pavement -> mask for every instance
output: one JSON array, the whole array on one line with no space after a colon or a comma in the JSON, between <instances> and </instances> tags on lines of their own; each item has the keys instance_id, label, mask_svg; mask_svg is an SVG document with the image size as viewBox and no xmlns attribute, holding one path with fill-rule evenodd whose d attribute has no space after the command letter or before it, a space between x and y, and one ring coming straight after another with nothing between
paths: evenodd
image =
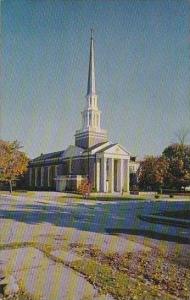
<instances>
[{"instance_id":1,"label":"pavement","mask_svg":"<svg viewBox=\"0 0 190 300\"><path fill-rule=\"evenodd\" d=\"M179 253L190 253L189 228L184 228L179 224L172 220L172 224L162 224L154 220L143 220L141 216L154 216L155 213L160 213L166 210L176 211L189 209L189 203L184 201L177 202L173 201L170 203L162 201L158 202L144 201L131 201L127 202L121 201L99 202L101 201L76 201L70 198L63 204L57 202L56 195L49 197L38 194L36 197L0 196L0 245L14 243L33 242L43 244L47 244L51 246L53 250L53 255L60 257L67 262L79 259L76 254L63 250L65 246L71 243L78 243L91 244L103 251L123 253L127 251L149 251L151 247L164 247L170 254L177 249ZM6 249L0 251L0 268L6 273L13 273L22 284L26 290L34 296L38 300L59 300L98 299L96 288L93 286L80 274L68 268L61 264L56 263L44 255L40 250L30 247L22 247L17 249ZM109 300L112 296L107 296Z\"/></svg>"}]
</instances>

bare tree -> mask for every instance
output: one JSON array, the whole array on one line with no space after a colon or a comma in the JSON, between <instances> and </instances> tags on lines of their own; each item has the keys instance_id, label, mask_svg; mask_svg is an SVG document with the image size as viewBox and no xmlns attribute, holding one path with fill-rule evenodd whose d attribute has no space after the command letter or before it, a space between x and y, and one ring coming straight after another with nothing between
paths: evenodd
<instances>
[{"instance_id":1,"label":"bare tree","mask_svg":"<svg viewBox=\"0 0 190 300\"><path fill-rule=\"evenodd\" d=\"M175 133L175 137L177 138L177 142L182 145L184 145L188 136L190 132L190 129L184 127L180 129Z\"/></svg>"}]
</instances>

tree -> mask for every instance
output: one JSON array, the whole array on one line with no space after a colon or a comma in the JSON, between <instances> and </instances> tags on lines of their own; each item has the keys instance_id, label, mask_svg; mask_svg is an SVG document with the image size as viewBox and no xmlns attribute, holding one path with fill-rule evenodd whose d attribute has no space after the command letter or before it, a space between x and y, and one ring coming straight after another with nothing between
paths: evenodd
<instances>
[{"instance_id":1,"label":"tree","mask_svg":"<svg viewBox=\"0 0 190 300\"><path fill-rule=\"evenodd\" d=\"M182 189L180 188L190 185L190 145L186 145L182 143L178 144L173 144L169 146L164 150L162 154L163 158L167 159L169 167L168 170L167 176L165 179L165 185L169 188L176 188L180 190Z\"/></svg>"},{"instance_id":2,"label":"tree","mask_svg":"<svg viewBox=\"0 0 190 300\"><path fill-rule=\"evenodd\" d=\"M9 183L10 188L10 192L12 192L12 182L14 181L25 172L27 171L28 162L29 160L24 152L21 152L20 149L22 148L18 142L17 141L9 142L1 140L0 141L0 181L4 181Z\"/></svg>"},{"instance_id":3,"label":"tree","mask_svg":"<svg viewBox=\"0 0 190 300\"><path fill-rule=\"evenodd\" d=\"M140 164L138 172L138 178L139 186L144 189L153 190L159 190L163 187L165 178L167 175L168 164L167 160L163 157L146 156L144 160L140 162Z\"/></svg>"}]
</instances>

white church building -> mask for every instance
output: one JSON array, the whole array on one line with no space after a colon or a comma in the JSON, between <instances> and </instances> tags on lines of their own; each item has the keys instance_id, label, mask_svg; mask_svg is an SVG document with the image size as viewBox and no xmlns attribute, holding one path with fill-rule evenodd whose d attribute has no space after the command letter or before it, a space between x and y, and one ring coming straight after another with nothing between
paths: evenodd
<instances>
[{"instance_id":1,"label":"white church building","mask_svg":"<svg viewBox=\"0 0 190 300\"><path fill-rule=\"evenodd\" d=\"M113 143L109 141L107 131L101 128L101 112L98 106L98 96L96 92L95 62L94 49L94 39L91 34L90 45L90 52L88 76L87 91L84 109L82 113L82 124L81 129L76 131L75 136L75 144L69 146L64 150L46 154L42 154L36 158L30 161L29 168L29 185L31 189L44 190L71 191L78 191L83 181L87 181L91 187L91 191L105 193L124 192L129 192L130 171L131 172L130 166L138 165L126 149L118 143Z\"/></svg>"}]
</instances>

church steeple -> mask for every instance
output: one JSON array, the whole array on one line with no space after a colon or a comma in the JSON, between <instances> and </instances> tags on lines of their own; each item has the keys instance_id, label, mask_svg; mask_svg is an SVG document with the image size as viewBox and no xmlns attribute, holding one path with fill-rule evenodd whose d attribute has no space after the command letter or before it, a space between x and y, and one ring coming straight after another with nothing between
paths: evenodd
<instances>
[{"instance_id":1,"label":"church steeple","mask_svg":"<svg viewBox=\"0 0 190 300\"><path fill-rule=\"evenodd\" d=\"M87 91L87 95L92 95L96 94L96 90L95 75L95 65L94 48L94 44L93 33L93 29L91 29L91 33L90 46L90 54L89 63L88 80Z\"/></svg>"},{"instance_id":2,"label":"church steeple","mask_svg":"<svg viewBox=\"0 0 190 300\"><path fill-rule=\"evenodd\" d=\"M93 32L91 29L90 48L89 66L88 73L87 93L86 96L86 104L85 108L82 113L82 129L77 131L75 135L75 145L83 148L87 148L98 143L107 141L107 132L101 129L101 112L98 107L98 95L96 94L95 71L95 66L94 43Z\"/></svg>"}]
</instances>

